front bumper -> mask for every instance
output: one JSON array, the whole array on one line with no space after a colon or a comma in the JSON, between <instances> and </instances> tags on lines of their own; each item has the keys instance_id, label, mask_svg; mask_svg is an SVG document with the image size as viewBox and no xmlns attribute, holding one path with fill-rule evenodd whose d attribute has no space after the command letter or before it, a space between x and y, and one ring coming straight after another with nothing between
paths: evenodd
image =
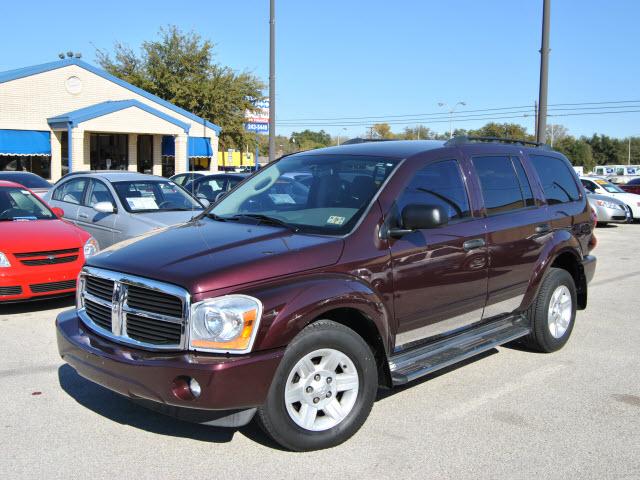
<instances>
[{"instance_id":1,"label":"front bumper","mask_svg":"<svg viewBox=\"0 0 640 480\"><path fill-rule=\"evenodd\" d=\"M0 269L0 302L18 301L38 298L72 294L76 288L76 280L83 263L79 261L65 265L54 265L39 267L12 267Z\"/></svg>"},{"instance_id":2,"label":"front bumper","mask_svg":"<svg viewBox=\"0 0 640 480\"><path fill-rule=\"evenodd\" d=\"M263 404L284 351L280 349L237 356L229 356L184 352L162 353L146 351L124 346L107 340L95 334L85 327L73 309L62 313L56 319L58 349L62 358L82 376L109 389L169 415L193 421L198 413L207 414L211 419L226 416L214 414L213 410L228 410L229 415L242 417L242 411L252 409ZM174 381L179 377L195 378L201 386L202 392L200 396L191 400L184 400L177 397L173 390ZM221 424L212 421L198 423ZM244 423L235 421L233 427ZM185 414L186 409L190 409L190 415ZM251 420L252 412L246 421Z\"/></svg>"},{"instance_id":3,"label":"front bumper","mask_svg":"<svg viewBox=\"0 0 640 480\"><path fill-rule=\"evenodd\" d=\"M633 220L632 213L630 207L628 207L623 210L619 209L615 209L600 205L597 205L596 212L598 219L598 223L629 223Z\"/></svg>"}]
</instances>

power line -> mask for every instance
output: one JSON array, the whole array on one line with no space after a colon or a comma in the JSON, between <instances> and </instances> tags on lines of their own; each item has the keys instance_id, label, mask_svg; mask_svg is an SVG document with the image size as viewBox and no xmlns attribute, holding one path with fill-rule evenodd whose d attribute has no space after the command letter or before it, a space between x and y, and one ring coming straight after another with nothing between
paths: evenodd
<instances>
[{"instance_id":1,"label":"power line","mask_svg":"<svg viewBox=\"0 0 640 480\"><path fill-rule=\"evenodd\" d=\"M465 122L482 120L487 121L498 120L515 119L533 117L533 113L529 112L525 113L509 112L504 115L493 116L481 115L457 117L455 119L456 122ZM560 113L548 113L549 117L583 116L586 115L606 115L632 113L639 113L640 109L636 110L615 110L582 112L564 113L564 109L552 110ZM352 122L350 123L305 123L286 125L278 124L281 126L302 126L325 127L333 127L350 126L354 127L363 126L369 126L372 122ZM417 121L398 121L390 121L384 122L390 125L413 125ZM434 119L428 121L429 124L438 123L447 123L449 119Z\"/></svg>"},{"instance_id":2,"label":"power line","mask_svg":"<svg viewBox=\"0 0 640 480\"><path fill-rule=\"evenodd\" d=\"M281 125L306 125L310 122L316 123L325 121L333 123L342 121L355 124L357 120L369 120L365 123L383 123L387 120L400 119L404 119L408 124L412 121L427 120L429 116L434 119L445 117L449 114L445 112L433 112L431 113L425 113L394 115L361 116L353 117L324 117L283 119L278 122ZM564 103L549 104L549 107L604 105L610 105L605 107L592 107L595 108L603 108L630 107L636 105L621 105L624 104L635 104L640 103L640 100L620 100L616 101L588 102ZM533 105L522 105L518 106L480 109L466 110L460 110L458 114L471 114L475 113L490 112L515 113L522 109L529 111L534 110ZM456 118L461 118L457 114ZM556 107L552 110L558 110Z\"/></svg>"}]
</instances>

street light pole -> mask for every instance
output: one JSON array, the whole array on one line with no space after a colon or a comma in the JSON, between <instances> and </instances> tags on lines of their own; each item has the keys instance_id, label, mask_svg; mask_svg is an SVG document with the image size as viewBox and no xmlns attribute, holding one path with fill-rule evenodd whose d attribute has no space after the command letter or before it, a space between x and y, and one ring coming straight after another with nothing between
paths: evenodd
<instances>
[{"instance_id":1,"label":"street light pole","mask_svg":"<svg viewBox=\"0 0 640 480\"><path fill-rule=\"evenodd\" d=\"M453 117L457 107L460 105L462 106L466 106L466 103L463 101L458 101L449 111L449 118L450 134L450 138L453 138ZM440 102L439 101L438 106L442 107L446 107L448 106L446 102Z\"/></svg>"},{"instance_id":2,"label":"street light pole","mask_svg":"<svg viewBox=\"0 0 640 480\"><path fill-rule=\"evenodd\" d=\"M276 112L275 105L276 101L275 92L275 0L270 0L270 28L269 81L269 163L276 159L275 158L276 153L275 136Z\"/></svg>"},{"instance_id":3,"label":"street light pole","mask_svg":"<svg viewBox=\"0 0 640 480\"><path fill-rule=\"evenodd\" d=\"M540 74L539 97L539 106L537 136L537 142L545 144L546 136L547 107L548 85L548 70L549 46L550 12L550 0L543 0L543 12L542 35L542 40L540 53L541 55Z\"/></svg>"}]
</instances>

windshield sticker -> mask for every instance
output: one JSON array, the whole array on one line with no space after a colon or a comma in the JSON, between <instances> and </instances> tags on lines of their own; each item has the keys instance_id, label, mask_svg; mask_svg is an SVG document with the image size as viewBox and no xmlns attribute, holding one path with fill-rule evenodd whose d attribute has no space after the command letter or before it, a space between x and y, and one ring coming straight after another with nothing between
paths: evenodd
<instances>
[{"instance_id":1,"label":"windshield sticker","mask_svg":"<svg viewBox=\"0 0 640 480\"><path fill-rule=\"evenodd\" d=\"M154 198L146 197L127 197L126 199L129 206L132 210L155 210L159 209L159 208Z\"/></svg>"},{"instance_id":2,"label":"windshield sticker","mask_svg":"<svg viewBox=\"0 0 640 480\"><path fill-rule=\"evenodd\" d=\"M326 223L328 224L335 225L343 225L346 219L345 217L339 216L330 216L327 221Z\"/></svg>"},{"instance_id":3,"label":"windshield sticker","mask_svg":"<svg viewBox=\"0 0 640 480\"><path fill-rule=\"evenodd\" d=\"M26 195L30 195L31 193L30 191L26 190L21 190L21 194L22 193Z\"/></svg>"},{"instance_id":4,"label":"windshield sticker","mask_svg":"<svg viewBox=\"0 0 640 480\"><path fill-rule=\"evenodd\" d=\"M269 194L269 196L274 203L274 204L278 205L287 204L294 204L296 203L294 199L289 194L283 193L276 193L272 194Z\"/></svg>"},{"instance_id":5,"label":"windshield sticker","mask_svg":"<svg viewBox=\"0 0 640 480\"><path fill-rule=\"evenodd\" d=\"M603 180L595 180L596 183L600 185L607 185L608 183L607 181Z\"/></svg>"},{"instance_id":6,"label":"windshield sticker","mask_svg":"<svg viewBox=\"0 0 640 480\"><path fill-rule=\"evenodd\" d=\"M37 217L33 216L25 216L21 217L15 217L14 216L13 221L28 221L37 220Z\"/></svg>"}]
</instances>

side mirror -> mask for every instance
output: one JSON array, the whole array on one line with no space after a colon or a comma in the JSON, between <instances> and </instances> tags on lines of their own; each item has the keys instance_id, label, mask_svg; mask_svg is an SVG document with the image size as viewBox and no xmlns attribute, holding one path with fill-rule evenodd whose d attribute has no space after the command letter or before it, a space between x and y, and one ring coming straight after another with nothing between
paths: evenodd
<instances>
[{"instance_id":1,"label":"side mirror","mask_svg":"<svg viewBox=\"0 0 640 480\"><path fill-rule=\"evenodd\" d=\"M403 228L392 228L388 231L391 237L399 237L412 232L416 230L436 228L448 224L448 212L440 205L408 204L402 211L401 215Z\"/></svg>"},{"instance_id":2,"label":"side mirror","mask_svg":"<svg viewBox=\"0 0 640 480\"><path fill-rule=\"evenodd\" d=\"M56 207L52 207L54 208L51 208L52 211L57 218L63 218L64 214L64 210L62 208Z\"/></svg>"},{"instance_id":3,"label":"side mirror","mask_svg":"<svg viewBox=\"0 0 640 480\"><path fill-rule=\"evenodd\" d=\"M97 202L93 207L93 209L100 213L108 214L113 213L114 213L115 210L113 204L110 202Z\"/></svg>"}]
</instances>

